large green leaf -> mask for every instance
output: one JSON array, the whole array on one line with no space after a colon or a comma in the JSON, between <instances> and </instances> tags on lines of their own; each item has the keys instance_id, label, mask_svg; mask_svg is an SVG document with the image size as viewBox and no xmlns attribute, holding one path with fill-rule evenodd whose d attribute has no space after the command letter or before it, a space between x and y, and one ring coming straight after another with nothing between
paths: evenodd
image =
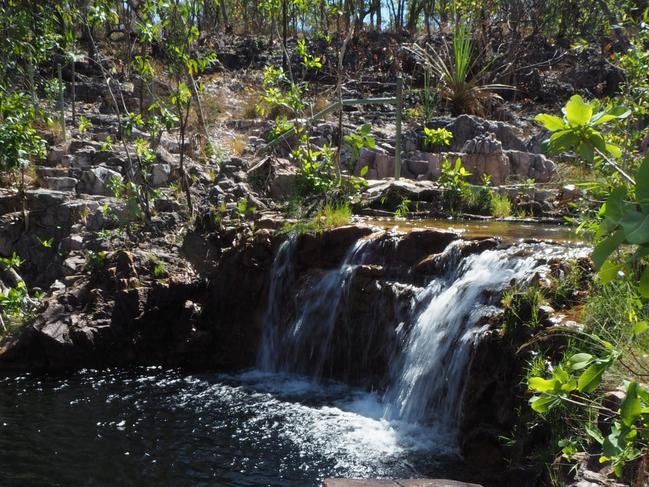
<instances>
[{"instance_id":1,"label":"large green leaf","mask_svg":"<svg viewBox=\"0 0 649 487\"><path fill-rule=\"evenodd\" d=\"M620 221L620 225L624 231L627 243L632 244L644 244L649 242L649 208L645 205L639 208L627 209Z\"/></svg>"},{"instance_id":2,"label":"large green leaf","mask_svg":"<svg viewBox=\"0 0 649 487\"><path fill-rule=\"evenodd\" d=\"M573 149L579 141L577 134L570 129L555 132L547 141L546 147L549 152L561 152Z\"/></svg>"},{"instance_id":3,"label":"large green leaf","mask_svg":"<svg viewBox=\"0 0 649 487\"><path fill-rule=\"evenodd\" d=\"M627 195L626 190L622 187L616 187L611 193L605 204L604 210L603 214L607 219L616 224L620 221L624 213L624 201Z\"/></svg>"},{"instance_id":4,"label":"large green leaf","mask_svg":"<svg viewBox=\"0 0 649 487\"><path fill-rule=\"evenodd\" d=\"M532 409L539 413L544 413L553 407L559 404L560 400L553 396L544 394L542 395L533 396L529 401Z\"/></svg>"},{"instance_id":5,"label":"large green leaf","mask_svg":"<svg viewBox=\"0 0 649 487\"><path fill-rule=\"evenodd\" d=\"M636 184L636 200L640 202L649 201L649 153L644 158L637 172L635 180Z\"/></svg>"},{"instance_id":6,"label":"large green leaf","mask_svg":"<svg viewBox=\"0 0 649 487\"><path fill-rule=\"evenodd\" d=\"M566 128L563 119L559 117L553 115L547 114L540 114L535 117L535 121L543 125L548 131L555 132Z\"/></svg>"},{"instance_id":7,"label":"large green leaf","mask_svg":"<svg viewBox=\"0 0 649 487\"><path fill-rule=\"evenodd\" d=\"M602 377L608 365L594 363L589 366L581 375L578 380L578 389L582 392L589 394L595 391L601 382Z\"/></svg>"},{"instance_id":8,"label":"large green leaf","mask_svg":"<svg viewBox=\"0 0 649 487\"><path fill-rule=\"evenodd\" d=\"M610 260L606 260L602 265L599 270L598 275L602 284L606 284L613 281L617 278L619 272L624 269L624 265L622 264L611 262Z\"/></svg>"},{"instance_id":9,"label":"large green leaf","mask_svg":"<svg viewBox=\"0 0 649 487\"><path fill-rule=\"evenodd\" d=\"M599 270L608 258L625 240L625 233L623 229L619 229L600 242L593 250L592 257L596 269Z\"/></svg>"},{"instance_id":10,"label":"large green leaf","mask_svg":"<svg viewBox=\"0 0 649 487\"><path fill-rule=\"evenodd\" d=\"M528 388L535 391L542 392L549 392L554 391L557 384L558 384L556 380L552 379L545 379L541 377L531 377L528 381Z\"/></svg>"},{"instance_id":11,"label":"large green leaf","mask_svg":"<svg viewBox=\"0 0 649 487\"><path fill-rule=\"evenodd\" d=\"M580 95L573 95L566 105L565 110L566 119L571 126L575 127L587 125L591 120L593 113L592 106L584 102Z\"/></svg>"},{"instance_id":12,"label":"large green leaf","mask_svg":"<svg viewBox=\"0 0 649 487\"><path fill-rule=\"evenodd\" d=\"M638 394L638 383L634 381L629 383L627 388L626 395L620 407L620 418L623 424L628 427L632 426L636 419L642 412L642 404Z\"/></svg>"},{"instance_id":13,"label":"large green leaf","mask_svg":"<svg viewBox=\"0 0 649 487\"><path fill-rule=\"evenodd\" d=\"M584 353L578 353L573 355L569 358L569 362L572 370L580 370L584 368L592 362L593 358L592 354Z\"/></svg>"}]
</instances>

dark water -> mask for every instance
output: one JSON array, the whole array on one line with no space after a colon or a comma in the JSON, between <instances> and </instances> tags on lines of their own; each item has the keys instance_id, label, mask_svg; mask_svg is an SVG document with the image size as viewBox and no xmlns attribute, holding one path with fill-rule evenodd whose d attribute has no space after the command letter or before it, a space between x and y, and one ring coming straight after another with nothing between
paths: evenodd
<instances>
[{"instance_id":1,"label":"dark water","mask_svg":"<svg viewBox=\"0 0 649 487\"><path fill-rule=\"evenodd\" d=\"M455 461L449 441L422 427L382 420L383 405L376 396L338 384L318 385L295 376L272 375L252 372L237 376L209 375L189 375L176 371L149 368L133 371L84 371L65 378L22 376L0 378L0 486L199 486L317 486L324 477L414 477L445 474Z\"/></svg>"}]
</instances>

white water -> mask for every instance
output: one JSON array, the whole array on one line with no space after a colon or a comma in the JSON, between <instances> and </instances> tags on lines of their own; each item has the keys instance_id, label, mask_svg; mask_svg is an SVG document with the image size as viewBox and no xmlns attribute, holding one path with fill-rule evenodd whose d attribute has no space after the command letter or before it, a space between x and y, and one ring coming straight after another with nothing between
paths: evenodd
<instances>
[{"instance_id":1,"label":"white water","mask_svg":"<svg viewBox=\"0 0 649 487\"><path fill-rule=\"evenodd\" d=\"M393 359L388 386L381 400L373 403L374 417L380 409L380 416L392 423L433 426L438 438L444 438L449 445L453 445L461 418L466 369L475 345L487 329L483 319L496 312L502 291L516 282L523 284L537 274L547 271L546 260L555 257L573 258L582 254L584 250L572 250L565 246L540 243L519 244L500 249L487 250L477 254L462 255L461 251L466 242L459 240L449 245L439 258L445 271L426 285L413 300L411 316L403 323L395 324L400 340L399 350ZM302 290L295 315L287 324L282 321L283 301L296 298L286 294L291 291L293 240L284 244L276 257L270 289L265 336L259 363L263 370L307 374L317 378L322 375L324 362L330 354L332 338L345 293L356 269L362 262L366 241L360 240L351 248L339 268L326 271Z\"/></svg>"},{"instance_id":2,"label":"white water","mask_svg":"<svg viewBox=\"0 0 649 487\"><path fill-rule=\"evenodd\" d=\"M324 363L329 353L335 324L342 300L354 271L362 262L363 252L367 240L358 240L349 250L338 268L326 271L299 296L286 296L290 292L293 271L291 259L295 244L295 240L289 240L282 245L274 262L269 292L269 300L266 314L263 346L260 350L259 366L264 371L302 373L318 377L322 375ZM283 323L281 313L285 299L298 299L296 316L287 324Z\"/></svg>"}]
</instances>

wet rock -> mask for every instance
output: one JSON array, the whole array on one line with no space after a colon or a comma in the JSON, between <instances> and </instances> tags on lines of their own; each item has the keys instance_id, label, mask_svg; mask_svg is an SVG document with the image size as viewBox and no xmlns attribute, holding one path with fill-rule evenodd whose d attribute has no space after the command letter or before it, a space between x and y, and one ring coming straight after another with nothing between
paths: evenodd
<instances>
[{"instance_id":1,"label":"wet rock","mask_svg":"<svg viewBox=\"0 0 649 487\"><path fill-rule=\"evenodd\" d=\"M431 254L436 254L443 251L447 247L449 243L459 238L459 234L449 231L430 229L417 229L408 233L398 240L396 248L395 258L401 262L409 266L413 266L425 256Z\"/></svg>"},{"instance_id":2,"label":"wet rock","mask_svg":"<svg viewBox=\"0 0 649 487\"><path fill-rule=\"evenodd\" d=\"M315 234L304 234L299 236L295 255L296 265L301 267L331 268L340 264L344 256L352 245L361 238L369 235L374 232L373 228L363 225L347 225Z\"/></svg>"}]
</instances>

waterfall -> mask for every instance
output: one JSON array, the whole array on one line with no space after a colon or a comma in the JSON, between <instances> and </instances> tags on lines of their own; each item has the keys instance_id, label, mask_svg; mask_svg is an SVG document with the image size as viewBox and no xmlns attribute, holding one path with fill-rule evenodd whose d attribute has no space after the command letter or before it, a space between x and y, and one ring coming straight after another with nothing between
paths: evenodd
<instances>
[{"instance_id":1,"label":"waterfall","mask_svg":"<svg viewBox=\"0 0 649 487\"><path fill-rule=\"evenodd\" d=\"M296 245L294 237L282 244L273 263L263 339L258 362L259 367L264 371L300 373L320 377L331 346L335 323L351 278L355 269L361 264L366 240L358 240L349 250L338 268L325 271L305 288L301 294L291 296L295 276L291 258ZM283 305L290 299L296 300L296 314L289 322L285 323L282 314Z\"/></svg>"},{"instance_id":2,"label":"waterfall","mask_svg":"<svg viewBox=\"0 0 649 487\"><path fill-rule=\"evenodd\" d=\"M402 352L393 367L390 385L385 395L387 418L414 422L422 422L432 420L442 430L451 433L460 420L462 397L466 369L472 348L486 328L480 325L481 319L494 312L502 290L514 281L519 281L529 276L538 266L536 257L521 257L514 254L521 249L514 247L502 250L488 250L461 258L460 251L465 242L459 241L450 244L441 257L445 263L446 272L443 276L433 279L416 298L412 327L406 335L402 325Z\"/></svg>"},{"instance_id":3,"label":"waterfall","mask_svg":"<svg viewBox=\"0 0 649 487\"><path fill-rule=\"evenodd\" d=\"M537 273L546 271L548 260L558 257L574 257L585 254L583 250L572 251L564 246L542 243L520 243L475 253L465 250L472 243L456 239L438 257L440 274L418 289L414 297L404 296L404 303L411 299L409 316L400 323L393 323L396 346L388 357L391 362L383 395L385 419L432 425L441 433L454 438L461 419L466 372L474 346L487 329L486 318L497 313L502 291L516 282L525 283ZM359 348L336 355L333 351L350 346L344 341L336 341L337 333L344 333L344 326L365 326L369 324L343 319L351 303L348 293L355 272L359 266L373 259L379 246L368 246L369 240L360 239L353 245L337 268L319 271L313 269L301 276L293 268L296 240L292 237L280 247L273 264L269 291L264 335L258 365L264 371L297 373L318 377L326 376L334 356L350 357L344 367L361 367ZM402 266L399 274L390 274L390 278L377 277L376 287L401 285L392 278L399 275L410 281L413 276ZM377 312L381 313L382 302L377 301ZM387 266L396 264L383 262Z\"/></svg>"}]
</instances>

